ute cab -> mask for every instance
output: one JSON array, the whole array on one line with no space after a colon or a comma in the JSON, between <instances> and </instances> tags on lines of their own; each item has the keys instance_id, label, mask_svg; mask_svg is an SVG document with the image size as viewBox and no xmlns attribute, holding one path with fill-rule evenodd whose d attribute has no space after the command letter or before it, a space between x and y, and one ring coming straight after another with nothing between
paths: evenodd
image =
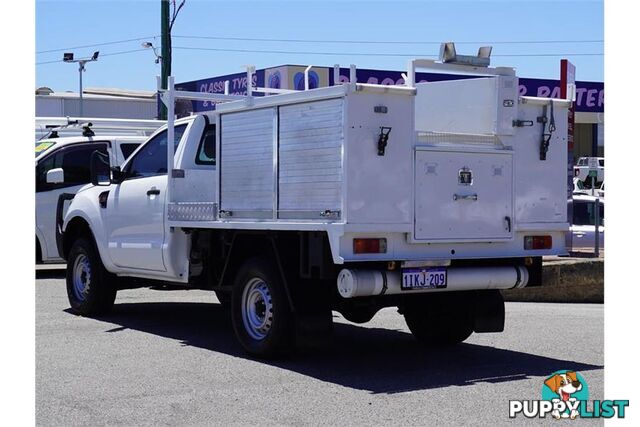
<instances>
[{"instance_id":1,"label":"ute cab","mask_svg":"<svg viewBox=\"0 0 640 427\"><path fill-rule=\"evenodd\" d=\"M90 182L90 161L94 151L109 157L110 162L115 165L119 165L147 138L143 136L75 136L71 137L53 138L36 141L35 147L36 163L36 261L45 263L56 262L63 262L56 244L56 210L59 197L64 193L74 194L82 187Z\"/></svg>"}]
</instances>

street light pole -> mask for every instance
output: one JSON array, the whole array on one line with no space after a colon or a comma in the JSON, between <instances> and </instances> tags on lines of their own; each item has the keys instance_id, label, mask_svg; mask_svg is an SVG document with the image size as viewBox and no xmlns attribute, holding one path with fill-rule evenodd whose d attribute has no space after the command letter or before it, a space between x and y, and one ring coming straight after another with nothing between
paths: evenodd
<instances>
[{"instance_id":1,"label":"street light pole","mask_svg":"<svg viewBox=\"0 0 640 427\"><path fill-rule=\"evenodd\" d=\"M73 63L78 63L79 65L78 72L79 70L79 117L83 117L83 80L82 75L85 70L85 64L88 62L92 62L98 60L99 51L95 51L91 58L80 59L74 60L74 53L64 53L63 60L64 62Z\"/></svg>"},{"instance_id":2,"label":"street light pole","mask_svg":"<svg viewBox=\"0 0 640 427\"><path fill-rule=\"evenodd\" d=\"M79 61L79 117L83 117L83 90L82 75L84 71L84 63L83 61Z\"/></svg>"}]
</instances>

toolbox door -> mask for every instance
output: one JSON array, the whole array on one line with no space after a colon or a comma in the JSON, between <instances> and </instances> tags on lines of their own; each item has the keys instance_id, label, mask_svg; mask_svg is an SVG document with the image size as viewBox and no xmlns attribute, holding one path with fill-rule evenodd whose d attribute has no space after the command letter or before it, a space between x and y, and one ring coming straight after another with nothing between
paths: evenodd
<instances>
[{"instance_id":1,"label":"toolbox door","mask_svg":"<svg viewBox=\"0 0 640 427\"><path fill-rule=\"evenodd\" d=\"M508 151L479 151L475 152L446 150L420 147L415 151L414 176L414 240L422 241L457 242L507 240L511 238L513 233L513 196L512 153Z\"/></svg>"},{"instance_id":2,"label":"toolbox door","mask_svg":"<svg viewBox=\"0 0 640 427\"><path fill-rule=\"evenodd\" d=\"M221 168L220 197L220 218L273 219L276 196L275 180L277 169L274 159L274 148L277 144L277 110L273 108L258 109L225 114L221 116L221 136L219 162Z\"/></svg>"}]
</instances>

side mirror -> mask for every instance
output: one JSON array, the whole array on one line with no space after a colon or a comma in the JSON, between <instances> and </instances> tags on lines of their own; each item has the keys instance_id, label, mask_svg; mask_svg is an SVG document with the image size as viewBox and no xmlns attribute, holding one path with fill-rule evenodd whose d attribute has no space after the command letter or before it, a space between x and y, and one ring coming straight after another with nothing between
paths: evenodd
<instances>
[{"instance_id":1,"label":"side mirror","mask_svg":"<svg viewBox=\"0 0 640 427\"><path fill-rule=\"evenodd\" d=\"M62 168L56 168L48 171L47 170L46 179L46 183L51 184L59 184L64 182L64 172Z\"/></svg>"},{"instance_id":2,"label":"side mirror","mask_svg":"<svg viewBox=\"0 0 640 427\"><path fill-rule=\"evenodd\" d=\"M90 175L92 184L98 186L107 186L111 184L110 166L110 162L108 154L99 152L97 150L92 153L90 161Z\"/></svg>"},{"instance_id":3,"label":"side mirror","mask_svg":"<svg viewBox=\"0 0 640 427\"><path fill-rule=\"evenodd\" d=\"M125 173L122 171L120 166L113 166L115 167L111 167L111 171L112 183L116 183L114 184L121 183L125 178Z\"/></svg>"}]
</instances>

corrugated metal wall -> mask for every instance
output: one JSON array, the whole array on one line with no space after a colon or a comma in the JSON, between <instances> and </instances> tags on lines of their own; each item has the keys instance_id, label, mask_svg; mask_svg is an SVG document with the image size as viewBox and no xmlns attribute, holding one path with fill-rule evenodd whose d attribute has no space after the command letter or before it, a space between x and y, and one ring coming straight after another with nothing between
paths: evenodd
<instances>
[{"instance_id":1,"label":"corrugated metal wall","mask_svg":"<svg viewBox=\"0 0 640 427\"><path fill-rule=\"evenodd\" d=\"M97 98L87 97L83 99L83 117L89 117L135 119L155 119L157 115L157 102L153 99L131 99L105 98ZM40 96L36 96L36 117L63 117L67 116L76 117L79 115L79 98L74 98L60 97L49 95L44 95Z\"/></svg>"},{"instance_id":2,"label":"corrugated metal wall","mask_svg":"<svg viewBox=\"0 0 640 427\"><path fill-rule=\"evenodd\" d=\"M324 211L341 211L342 198L343 103L342 98L233 113L223 114L221 118L220 162L221 170L221 210L230 211L233 218L274 218L273 209L277 206L279 219L304 219L319 218ZM274 170L274 157L277 153L278 159Z\"/></svg>"},{"instance_id":3,"label":"corrugated metal wall","mask_svg":"<svg viewBox=\"0 0 640 427\"><path fill-rule=\"evenodd\" d=\"M219 163L221 167L221 210L232 212L234 217L269 218L273 217L274 201L274 169L273 165L276 113L275 107L227 114L221 116L221 150Z\"/></svg>"},{"instance_id":4,"label":"corrugated metal wall","mask_svg":"<svg viewBox=\"0 0 640 427\"><path fill-rule=\"evenodd\" d=\"M279 126L279 208L281 215L296 217L295 213L311 212L316 217L324 210L339 210L341 206L343 124L343 99L329 100L280 107Z\"/></svg>"}]
</instances>

